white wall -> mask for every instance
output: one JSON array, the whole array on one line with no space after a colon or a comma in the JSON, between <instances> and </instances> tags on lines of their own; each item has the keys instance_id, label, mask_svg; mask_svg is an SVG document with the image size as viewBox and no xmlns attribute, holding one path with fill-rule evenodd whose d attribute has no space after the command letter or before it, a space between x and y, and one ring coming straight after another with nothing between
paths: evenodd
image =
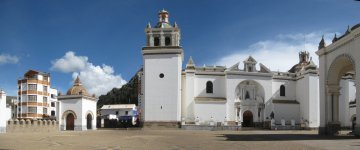
<instances>
[{"instance_id":1,"label":"white wall","mask_svg":"<svg viewBox=\"0 0 360 150\"><path fill-rule=\"evenodd\" d=\"M6 131L6 123L8 116L8 114L7 113L11 114L11 110L10 112L7 112L6 106L6 93L4 91L0 90L0 133L5 133Z\"/></svg>"},{"instance_id":2,"label":"white wall","mask_svg":"<svg viewBox=\"0 0 360 150\"><path fill-rule=\"evenodd\" d=\"M298 104L274 104L274 115L276 124L281 124L281 119L284 119L285 121L290 123L290 120L294 119L296 123L299 123L300 121L300 114L299 116L300 109L300 105Z\"/></svg>"},{"instance_id":3,"label":"white wall","mask_svg":"<svg viewBox=\"0 0 360 150\"><path fill-rule=\"evenodd\" d=\"M211 119L212 116L214 120L216 122L223 122L225 118L226 114L226 105L222 103L195 103L195 117L198 117L201 123L207 124Z\"/></svg>"},{"instance_id":4,"label":"white wall","mask_svg":"<svg viewBox=\"0 0 360 150\"><path fill-rule=\"evenodd\" d=\"M351 116L354 115L350 113L349 102L355 100L355 91L354 81L351 79L342 79L341 81L340 79L340 84L341 90L340 88L339 105L339 121L340 121L342 126L351 127L352 123L351 120Z\"/></svg>"},{"instance_id":5,"label":"white wall","mask_svg":"<svg viewBox=\"0 0 360 150\"><path fill-rule=\"evenodd\" d=\"M145 121L164 121L169 122L176 121L180 121L181 113L181 75L182 59L181 55L177 54L162 54L160 55L144 55L144 72L145 80L144 101L145 109L144 115ZM159 75L163 72L164 77L160 79Z\"/></svg>"},{"instance_id":6,"label":"white wall","mask_svg":"<svg viewBox=\"0 0 360 150\"><path fill-rule=\"evenodd\" d=\"M83 98L82 101L82 110L81 114L83 119L82 118L82 122L83 130L87 130L87 115L90 114L92 115L92 129L95 130L96 128L96 123L97 119L96 118L97 114L96 107L97 109L96 105L97 105L96 101L92 100L90 100Z\"/></svg>"},{"instance_id":7,"label":"white wall","mask_svg":"<svg viewBox=\"0 0 360 150\"><path fill-rule=\"evenodd\" d=\"M221 76L205 75L196 75L194 81L194 97L226 97L226 87L225 76ZM206 84L209 80L210 81L213 83L213 93L206 93Z\"/></svg>"},{"instance_id":8,"label":"white wall","mask_svg":"<svg viewBox=\"0 0 360 150\"><path fill-rule=\"evenodd\" d=\"M311 127L315 128L319 126L319 79L318 75L314 74L307 74L302 78L298 80L297 79L296 88L296 98L300 103L300 119L307 120L309 124L309 127Z\"/></svg>"}]
</instances>

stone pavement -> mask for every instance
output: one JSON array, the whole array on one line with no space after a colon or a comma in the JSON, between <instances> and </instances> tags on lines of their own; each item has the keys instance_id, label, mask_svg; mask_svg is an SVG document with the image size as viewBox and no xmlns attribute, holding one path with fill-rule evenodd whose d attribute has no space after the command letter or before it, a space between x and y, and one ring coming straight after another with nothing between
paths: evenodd
<instances>
[{"instance_id":1,"label":"stone pavement","mask_svg":"<svg viewBox=\"0 0 360 150\"><path fill-rule=\"evenodd\" d=\"M75 149L79 150L84 149L109 150L149 149L165 149L169 150L192 149L218 149L222 150L235 149L244 149L251 150L264 149L269 150L274 149L278 150L287 149L295 150L314 149L330 149L337 150L341 149L360 150L360 139L352 136L342 136L330 137L317 135L315 131L270 131L262 130L240 131L200 131L178 130L98 130L96 131L75 132L37 133L12 133L0 134L0 149L54 149L65 150Z\"/></svg>"}]
</instances>

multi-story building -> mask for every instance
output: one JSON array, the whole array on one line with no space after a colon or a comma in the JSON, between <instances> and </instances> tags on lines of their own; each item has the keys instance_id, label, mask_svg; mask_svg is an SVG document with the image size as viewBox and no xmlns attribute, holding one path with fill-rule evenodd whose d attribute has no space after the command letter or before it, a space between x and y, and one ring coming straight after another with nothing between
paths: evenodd
<instances>
[{"instance_id":1,"label":"multi-story building","mask_svg":"<svg viewBox=\"0 0 360 150\"><path fill-rule=\"evenodd\" d=\"M18 80L18 107L17 116L18 118L35 119L39 119L50 118L55 119L57 115L56 111L57 93L57 89L52 89L50 85L50 74L48 73L33 70L29 70L29 71L25 73L23 79Z\"/></svg>"}]
</instances>

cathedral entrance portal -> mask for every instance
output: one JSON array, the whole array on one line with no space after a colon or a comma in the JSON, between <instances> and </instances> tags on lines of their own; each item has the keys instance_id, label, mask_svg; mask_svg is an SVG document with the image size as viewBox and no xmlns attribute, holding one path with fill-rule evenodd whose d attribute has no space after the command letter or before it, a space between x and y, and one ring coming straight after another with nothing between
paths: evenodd
<instances>
[{"instance_id":1,"label":"cathedral entrance portal","mask_svg":"<svg viewBox=\"0 0 360 150\"><path fill-rule=\"evenodd\" d=\"M253 125L253 116L252 112L248 110L247 112L246 110L243 114L243 121L242 126L245 127L252 127Z\"/></svg>"},{"instance_id":2,"label":"cathedral entrance portal","mask_svg":"<svg viewBox=\"0 0 360 150\"><path fill-rule=\"evenodd\" d=\"M74 130L74 115L71 113L69 113L66 118L66 130Z\"/></svg>"},{"instance_id":3,"label":"cathedral entrance portal","mask_svg":"<svg viewBox=\"0 0 360 150\"><path fill-rule=\"evenodd\" d=\"M87 117L87 127L88 131L90 129L92 129L92 118L91 114L88 114Z\"/></svg>"}]
</instances>

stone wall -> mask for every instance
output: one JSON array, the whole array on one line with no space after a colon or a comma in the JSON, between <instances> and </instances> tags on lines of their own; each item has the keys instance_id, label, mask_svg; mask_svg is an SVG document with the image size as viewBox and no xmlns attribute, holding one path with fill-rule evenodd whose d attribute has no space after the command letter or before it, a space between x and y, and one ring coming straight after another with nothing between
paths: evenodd
<instances>
[{"instance_id":1,"label":"stone wall","mask_svg":"<svg viewBox=\"0 0 360 150\"><path fill-rule=\"evenodd\" d=\"M20 120L14 119L16 120L11 120L7 121L6 132L9 133L15 133L34 132L59 132L59 122L54 120L26 120L22 119Z\"/></svg>"}]
</instances>

